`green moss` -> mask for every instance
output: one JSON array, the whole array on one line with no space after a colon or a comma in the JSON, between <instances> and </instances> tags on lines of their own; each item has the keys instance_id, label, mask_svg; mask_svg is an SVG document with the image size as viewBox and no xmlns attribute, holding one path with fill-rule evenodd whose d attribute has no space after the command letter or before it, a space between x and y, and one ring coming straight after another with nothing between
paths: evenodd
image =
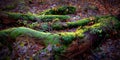
<instances>
[{"instance_id":1,"label":"green moss","mask_svg":"<svg viewBox=\"0 0 120 60\"><path fill-rule=\"evenodd\" d=\"M76 9L75 7L71 6L61 6L63 7L54 8L46 10L40 13L40 14L51 15L62 15L71 14L75 13Z\"/></svg>"},{"instance_id":2,"label":"green moss","mask_svg":"<svg viewBox=\"0 0 120 60\"><path fill-rule=\"evenodd\" d=\"M119 30L120 26L120 21L118 20L113 16L99 16L101 17L96 17L98 18L95 23L95 24L91 26L85 27L86 30L91 31L89 32L93 34L102 35L103 33L107 33L117 30Z\"/></svg>"},{"instance_id":3,"label":"green moss","mask_svg":"<svg viewBox=\"0 0 120 60\"><path fill-rule=\"evenodd\" d=\"M83 19L73 22L67 22L63 24L59 21L55 22L51 25L53 29L58 30L67 28L71 28L75 27L84 26L88 24L88 23L92 21L88 18L85 19Z\"/></svg>"},{"instance_id":4,"label":"green moss","mask_svg":"<svg viewBox=\"0 0 120 60\"><path fill-rule=\"evenodd\" d=\"M60 37L60 36L56 34L52 34L50 35L46 38L45 39L44 41L46 46L49 44L53 45L60 44L60 39L59 41Z\"/></svg>"},{"instance_id":5,"label":"green moss","mask_svg":"<svg viewBox=\"0 0 120 60\"><path fill-rule=\"evenodd\" d=\"M70 18L70 16L64 15L40 15L42 16L37 16L37 19L38 17L41 21L46 22L51 21L57 18L62 21L63 21Z\"/></svg>"},{"instance_id":6,"label":"green moss","mask_svg":"<svg viewBox=\"0 0 120 60\"><path fill-rule=\"evenodd\" d=\"M43 23L42 22L40 26L41 30L47 31L46 30L52 29L55 30L59 30L67 28L74 28L72 27L76 28L74 27L84 26L88 24L88 23L92 21L88 18L80 20L73 22L69 22L63 23L59 20L61 19L56 18L58 19L54 19L49 25L49 21L47 24L47 22Z\"/></svg>"},{"instance_id":7,"label":"green moss","mask_svg":"<svg viewBox=\"0 0 120 60\"><path fill-rule=\"evenodd\" d=\"M41 23L42 24L38 27L42 29L41 30L45 31L51 29L55 30L59 30L67 28L74 28L72 27L76 28L74 27L84 26L88 24L88 23L92 21L88 18L79 20L74 22L69 22L63 23L60 21L61 20L57 18L57 21L55 18L51 23L47 22ZM31 24L30 24L31 26L33 25ZM37 26L37 24L34 25ZM33 22L33 24L34 24L34 23Z\"/></svg>"},{"instance_id":8,"label":"green moss","mask_svg":"<svg viewBox=\"0 0 120 60\"><path fill-rule=\"evenodd\" d=\"M41 38L45 38L52 33L47 33L41 32L28 28L23 27L19 27L17 28L12 28L0 31L0 35L1 35L5 34L10 36L11 38L15 38L21 35L30 35L28 36L39 38L40 37Z\"/></svg>"},{"instance_id":9,"label":"green moss","mask_svg":"<svg viewBox=\"0 0 120 60\"><path fill-rule=\"evenodd\" d=\"M83 26L90 22L91 22L89 18L84 19L80 20L79 20L75 22L67 22L67 25L70 27Z\"/></svg>"},{"instance_id":10,"label":"green moss","mask_svg":"<svg viewBox=\"0 0 120 60\"><path fill-rule=\"evenodd\" d=\"M38 15L32 14L28 14L14 13L9 12L7 13L9 18L16 19L17 20L18 19L29 20L34 21L38 20L39 21L46 22L51 21L57 18L63 21L70 18L70 16L64 15Z\"/></svg>"},{"instance_id":11,"label":"green moss","mask_svg":"<svg viewBox=\"0 0 120 60\"><path fill-rule=\"evenodd\" d=\"M23 27L18 27L20 28L17 28L13 31L11 32L10 36L14 38L18 37L16 36L24 35L28 35L32 37L40 38L44 39L45 38L49 35L51 34L49 33L40 32L32 29L31 29Z\"/></svg>"},{"instance_id":12,"label":"green moss","mask_svg":"<svg viewBox=\"0 0 120 60\"><path fill-rule=\"evenodd\" d=\"M59 35L55 34L47 33L41 32L27 28L23 27L18 27L20 28L16 28L13 30L11 32L9 30L3 30L2 32L6 31L9 32L10 32L8 35L11 34L9 35L13 38L15 38L21 35L28 35L32 37L41 38L46 40L50 43L54 44L54 43L58 43ZM75 38L75 34L73 33L61 33L63 40L65 40L67 43L67 39L68 41L74 39ZM67 34L67 35L66 36L66 34ZM54 42L54 41L55 41L56 42ZM46 43L47 43L47 42L46 41Z\"/></svg>"},{"instance_id":13,"label":"green moss","mask_svg":"<svg viewBox=\"0 0 120 60\"><path fill-rule=\"evenodd\" d=\"M104 20L105 19L106 19L110 17L115 17L113 16L107 15L104 15L100 16L95 16L95 23L99 23L99 22Z\"/></svg>"},{"instance_id":14,"label":"green moss","mask_svg":"<svg viewBox=\"0 0 120 60\"><path fill-rule=\"evenodd\" d=\"M89 28L86 28L86 31L88 29L89 30L89 29L92 30L93 29L93 32L96 31L97 28L98 32L101 32L101 28L102 30L106 30L106 29L114 29L114 28L119 28L119 21L117 20L113 17L100 18L100 19L98 19L98 21L99 23L95 24L95 25L90 26ZM14 32L11 32L11 35L15 35L13 37L19 36L18 35L21 35L21 33L27 33L28 32L28 34L31 34L32 35L31 33L29 33L29 30L31 31L30 29L27 28L18 28L17 29L15 28ZM78 24L78 26L81 26L82 25L83 26L84 24L87 24L89 22L89 19L87 20L87 19L84 19L84 20L79 20L79 25L77 21L76 24ZM79 32L79 30L76 33ZM37 34L35 36L37 36ZM72 27L70 26L70 27ZM46 29L48 29L46 28ZM22 29L24 29L22 30ZM70 23L70 22L69 23ZM75 23L74 24L75 24ZM70 24L69 24L70 25ZM45 25L46 26L46 25ZM75 25L76 26L76 25ZM44 28L44 27L43 27ZM28 30L27 29L28 29ZM5 30L6 31L6 30ZM33 30L32 30L33 31ZM81 32L81 31L80 32ZM80 34L80 33L79 33ZM82 35L83 36L83 35Z\"/></svg>"},{"instance_id":15,"label":"green moss","mask_svg":"<svg viewBox=\"0 0 120 60\"><path fill-rule=\"evenodd\" d=\"M15 19L19 19L20 18L22 14L18 13L13 13L9 12L8 15L8 17Z\"/></svg>"},{"instance_id":16,"label":"green moss","mask_svg":"<svg viewBox=\"0 0 120 60\"><path fill-rule=\"evenodd\" d=\"M71 43L75 38L76 36L74 32L62 32L64 33L60 33L62 41L62 43L66 45Z\"/></svg>"},{"instance_id":17,"label":"green moss","mask_svg":"<svg viewBox=\"0 0 120 60\"><path fill-rule=\"evenodd\" d=\"M102 27L104 27L100 24L102 23L97 23L93 25L88 29L90 29L90 33L95 34L96 34L100 35L103 31Z\"/></svg>"},{"instance_id":18,"label":"green moss","mask_svg":"<svg viewBox=\"0 0 120 60\"><path fill-rule=\"evenodd\" d=\"M86 30L84 29L78 29L80 30L76 30L75 33L78 39L79 37L80 39L84 38L85 34L84 36L84 32L86 32Z\"/></svg>"},{"instance_id":19,"label":"green moss","mask_svg":"<svg viewBox=\"0 0 120 60\"><path fill-rule=\"evenodd\" d=\"M116 30L120 28L120 22L116 17L112 16L104 16L99 19L98 20L99 23L101 23L101 26L105 26L101 28L104 30L105 32L105 30L108 31L112 30L110 31Z\"/></svg>"},{"instance_id":20,"label":"green moss","mask_svg":"<svg viewBox=\"0 0 120 60\"><path fill-rule=\"evenodd\" d=\"M32 37L39 38L44 40L46 45L50 43L51 44L55 44L59 43L59 35L57 34L53 34L49 33L41 32L28 28L23 27L19 27L17 28L13 28L5 30L0 31L0 37L4 35L5 34L11 37L11 38L15 38L14 39L21 35L27 35ZM4 36L4 38L5 38L5 37Z\"/></svg>"}]
</instances>

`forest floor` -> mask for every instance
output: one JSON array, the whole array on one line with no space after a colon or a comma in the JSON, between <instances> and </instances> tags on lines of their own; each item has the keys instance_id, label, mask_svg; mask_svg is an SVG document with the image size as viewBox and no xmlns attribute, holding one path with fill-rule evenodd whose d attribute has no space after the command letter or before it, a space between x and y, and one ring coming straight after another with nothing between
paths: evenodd
<instances>
[{"instance_id":1,"label":"forest floor","mask_svg":"<svg viewBox=\"0 0 120 60\"><path fill-rule=\"evenodd\" d=\"M62 1L64 0L58 1L60 0L53 1L55 0L47 1L49 0L42 1L36 0L24 1L20 0L16 3L17 0L16 1L8 0L1 0L0 3L0 8L3 8L0 11L5 11L9 12L22 13L24 14L29 13L34 14L38 14L43 11L47 9L49 9L55 7L67 5L71 6L75 6L77 9L75 13L73 14L68 14L69 17L70 15L70 19L67 20L67 21L60 23L63 24L66 22L74 22L81 19L89 17L98 16L106 15L110 13L108 12L106 12L105 8L103 8L101 4L97 4L92 2L86 3L87 2L81 3L79 3L83 1L75 0L67 1L69 0ZM28 60L33 60L35 59L30 57L36 55L34 54L39 54L39 51L43 49L45 47L43 43L38 43L38 40L36 38L26 37L28 36L24 37L21 36L16 38L16 41L13 42L12 47L13 50L11 55L10 56L9 58L7 55L8 55L11 53L7 46L2 46L1 42L0 45L0 60L6 56L8 57L6 59L10 60L13 59L22 59L26 58ZM120 58L120 38L116 36L114 37L108 38L100 44L100 45L95 48L85 52L80 55L78 55L73 58L70 59L73 60L119 60ZM8 29L8 28L24 26L27 27L26 24L21 24L16 23L12 22L12 23L7 21L10 19L7 19L4 24L0 24L0 30ZM54 33L63 32L75 32L77 28L66 28L68 29L56 30L48 30L43 32L46 32ZM49 60L54 60L54 58L52 57L46 56L48 57L44 57L41 55L39 56L40 60L46 60L51 59ZM9 7L5 8L5 6L12 5L17 5L11 9L11 7L9 10ZM39 30L39 27L36 27L32 29ZM48 50L51 49L51 46L47 46ZM31 24L33 22L29 21L27 24ZM44 55L45 53L46 52L41 53ZM66 58L65 60L70 60ZM37 24L41 24L43 23L39 23ZM120 10L119 8L118 11ZM10 41L11 43L11 38ZM102 39L104 40L104 38ZM37 60L36 58L35 60ZM48 54L49 56L49 53Z\"/></svg>"}]
</instances>

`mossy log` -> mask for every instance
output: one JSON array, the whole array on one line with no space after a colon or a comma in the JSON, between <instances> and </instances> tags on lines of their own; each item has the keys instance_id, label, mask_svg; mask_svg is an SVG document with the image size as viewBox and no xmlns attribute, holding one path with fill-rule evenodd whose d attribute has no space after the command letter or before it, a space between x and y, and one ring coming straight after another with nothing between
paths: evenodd
<instances>
[{"instance_id":1,"label":"mossy log","mask_svg":"<svg viewBox=\"0 0 120 60\"><path fill-rule=\"evenodd\" d=\"M50 15L61 15L72 14L76 12L76 8L72 6L63 6L61 7L56 7L58 8L54 7L52 8L44 11L39 14L43 15L41 14Z\"/></svg>"},{"instance_id":2,"label":"mossy log","mask_svg":"<svg viewBox=\"0 0 120 60\"><path fill-rule=\"evenodd\" d=\"M16 19L31 20L34 20L32 21L36 20L40 21L45 22L51 21L57 18L60 20L64 21L65 20L70 18L70 16L64 15L38 15L28 14L14 13L8 13L8 17Z\"/></svg>"},{"instance_id":3,"label":"mossy log","mask_svg":"<svg viewBox=\"0 0 120 60\"><path fill-rule=\"evenodd\" d=\"M57 33L57 34L48 33L48 32L40 32L40 31L33 30L34 29L26 28L26 27L10 28L10 29L2 30L2 31L0 31L0 36L1 36L1 39L4 38L3 36L7 35L7 36L9 36L14 39L17 38L18 36L20 36L20 35L27 35L32 37L39 38L43 40L51 41L50 40L55 40L50 42L50 43L54 43L54 41L60 41L60 40L62 38L62 39L64 41L64 40L68 40L66 41L67 42L67 41L72 41L74 37L75 38L75 33L74 32L66 32L67 33L63 32L63 33ZM69 37L71 37L69 38ZM82 33L82 32L81 33ZM71 39L72 38L72 39Z\"/></svg>"},{"instance_id":4,"label":"mossy log","mask_svg":"<svg viewBox=\"0 0 120 60\"><path fill-rule=\"evenodd\" d=\"M61 37L59 36L64 36L62 37L67 36L66 38L68 38L68 36L72 35L71 36L71 37L76 36L74 35L81 37L83 37L86 30L87 31L88 31L92 33L93 34L98 34L104 31L107 32L106 30L112 31L114 27L114 29L119 29L120 25L119 26L119 21L114 17L100 18L99 16L99 18L94 25L90 26L86 26L77 30L75 31L77 32L66 32L54 34L50 33L46 32L48 33L44 32L37 31L29 28L22 27L14 28L12 28L0 31L0 35L4 34L2 35L8 35L12 38L15 38L19 36L20 35L25 35L23 34L29 35L33 37L39 38L43 39L46 38L51 35L54 36L55 35ZM84 24L83 22L83 25L87 23L86 21ZM72 41L73 39L70 38ZM82 21L81 19L80 21ZM81 23L80 25L82 25ZM63 39L64 41L64 38Z\"/></svg>"},{"instance_id":5,"label":"mossy log","mask_svg":"<svg viewBox=\"0 0 120 60\"><path fill-rule=\"evenodd\" d=\"M66 47L67 49L68 47L67 52L70 52L66 54L67 58L69 56L71 58L88 50L89 50L92 45L100 44L98 43L104 39L101 38L106 38L104 37L108 36L108 33L110 36L110 33L116 31L120 29L120 21L119 21L114 17L110 17L110 16L108 17L98 17L98 19L94 25L88 26L84 26L83 28L79 29L74 32L63 32L52 34L53 33L44 32L40 32L29 28L23 27L12 28L0 31L0 36L1 40L0 38L1 41L0 42L4 40L5 36L10 36L10 37L15 39L16 38L21 35L28 35L32 37L39 38L41 40L43 40L46 46L49 44L53 44L51 45L58 47L54 49L54 50L58 52L63 52L61 51L66 50ZM73 42L71 41L76 41L77 39L77 43L80 43L76 45L78 46L78 47L74 49L75 48L72 48L77 46L73 44L74 45L69 46L67 46ZM81 42L85 41L84 42L84 43ZM60 46L57 46L58 45ZM73 50L70 50L71 49Z\"/></svg>"},{"instance_id":6,"label":"mossy log","mask_svg":"<svg viewBox=\"0 0 120 60\"><path fill-rule=\"evenodd\" d=\"M89 19L90 18L86 18L84 19L78 20L74 22L66 22L62 23L61 21L55 21L50 23L44 22L46 23L41 23L39 27L40 27L41 30L46 31L50 29L55 30L60 30L68 28L75 28L80 26L84 26L91 22L95 22Z\"/></svg>"},{"instance_id":7,"label":"mossy log","mask_svg":"<svg viewBox=\"0 0 120 60\"><path fill-rule=\"evenodd\" d=\"M74 22L68 22L62 23L62 22L58 20L54 20L54 22L49 23L51 24L47 23L44 23L40 25L41 28L44 24L45 25L48 27L48 26L52 28L54 30L59 30L69 28L73 28L74 26L74 28L82 26L80 27L82 27L86 25L89 25L90 21L91 22L93 23L91 25L95 23L99 23L96 21L100 21L100 19L103 19L110 18L110 16L102 16L98 17L94 17L90 18L92 17L81 19L82 20L78 20ZM45 29L48 30L48 28ZM112 16L111 18L113 18Z\"/></svg>"},{"instance_id":8,"label":"mossy log","mask_svg":"<svg viewBox=\"0 0 120 60\"><path fill-rule=\"evenodd\" d=\"M87 31L85 31L85 35L83 39L78 40L77 40L71 44L70 45L68 48L66 53L65 56L66 57L70 59L80 54L84 53L84 52L94 48L98 46L100 43L108 38L110 38L111 34L113 37L115 35L115 32L118 32L120 28L120 22L117 18L116 20L116 17L110 16L103 16L99 17L95 17L98 18L95 24L91 26L87 26L83 28ZM84 42L80 43L81 40L82 40ZM118 36L119 34L120 33L116 33Z\"/></svg>"},{"instance_id":9,"label":"mossy log","mask_svg":"<svg viewBox=\"0 0 120 60\"><path fill-rule=\"evenodd\" d=\"M28 14L16 13L6 12L2 12L1 11L2 15L0 15L0 17L4 22L4 17L9 19L10 17L10 19L19 20L19 19L24 20L37 21L43 22L47 22L52 21L57 18L61 21L65 21L65 20L70 18L70 16L64 15L42 15Z\"/></svg>"}]
</instances>

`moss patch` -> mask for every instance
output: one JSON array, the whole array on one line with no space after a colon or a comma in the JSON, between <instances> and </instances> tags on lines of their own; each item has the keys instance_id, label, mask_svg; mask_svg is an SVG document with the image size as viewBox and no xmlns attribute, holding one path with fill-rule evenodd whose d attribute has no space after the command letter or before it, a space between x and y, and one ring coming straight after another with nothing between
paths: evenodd
<instances>
[{"instance_id":1,"label":"moss patch","mask_svg":"<svg viewBox=\"0 0 120 60\"><path fill-rule=\"evenodd\" d=\"M16 19L16 20L20 19L25 20L38 21L46 22L51 21L57 18L60 20L64 21L65 20L70 18L70 16L64 15L38 15L28 14L14 13L8 12L10 13L7 13L9 18Z\"/></svg>"},{"instance_id":2,"label":"moss patch","mask_svg":"<svg viewBox=\"0 0 120 60\"><path fill-rule=\"evenodd\" d=\"M71 6L63 6L61 7L55 8L55 7L51 9L46 10L40 13L42 16L42 14L49 15L62 15L71 14L75 13L76 9L75 7Z\"/></svg>"}]
</instances>

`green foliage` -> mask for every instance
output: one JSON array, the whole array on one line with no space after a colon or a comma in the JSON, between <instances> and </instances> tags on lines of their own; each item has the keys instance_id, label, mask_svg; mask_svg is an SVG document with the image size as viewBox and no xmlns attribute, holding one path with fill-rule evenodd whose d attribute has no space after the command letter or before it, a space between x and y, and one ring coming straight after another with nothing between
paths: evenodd
<instances>
[{"instance_id":1,"label":"green foliage","mask_svg":"<svg viewBox=\"0 0 120 60\"><path fill-rule=\"evenodd\" d=\"M73 27L80 26L84 26L88 23L91 22L90 19L86 18L88 19L77 20L79 21L73 22L69 22L67 23L69 27Z\"/></svg>"},{"instance_id":2,"label":"green foliage","mask_svg":"<svg viewBox=\"0 0 120 60\"><path fill-rule=\"evenodd\" d=\"M52 15L62 15L71 14L75 13L76 9L75 7L71 6L61 6L63 7L54 8L46 10L39 14Z\"/></svg>"}]
</instances>

